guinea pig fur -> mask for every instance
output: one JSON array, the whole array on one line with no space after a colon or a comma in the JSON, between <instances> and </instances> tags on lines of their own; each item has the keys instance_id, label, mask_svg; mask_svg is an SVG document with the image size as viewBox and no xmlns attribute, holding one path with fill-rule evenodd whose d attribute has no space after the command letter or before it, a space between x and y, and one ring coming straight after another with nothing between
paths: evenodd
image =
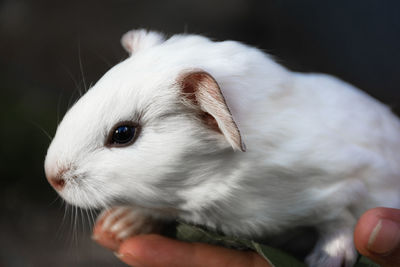
<instances>
[{"instance_id":1,"label":"guinea pig fur","mask_svg":"<svg viewBox=\"0 0 400 267\"><path fill-rule=\"evenodd\" d=\"M83 207L109 207L122 201L144 211L143 215L163 220L181 220L219 230L228 235L253 238L279 233L298 226L315 226L320 236L315 247L306 260L310 266L352 266L357 256L353 243L353 229L359 216L369 208L378 206L399 207L400 151L400 122L386 106L354 87L334 77L323 74L293 72L276 63L270 56L255 48L233 41L216 42L198 35L177 35L167 38L161 33L143 30L133 30L123 36L122 44L131 56L107 72L65 115L48 150L45 162L46 176L61 196L69 203ZM123 144L112 142L115 132L127 130L134 135L128 143Z\"/></svg>"}]
</instances>

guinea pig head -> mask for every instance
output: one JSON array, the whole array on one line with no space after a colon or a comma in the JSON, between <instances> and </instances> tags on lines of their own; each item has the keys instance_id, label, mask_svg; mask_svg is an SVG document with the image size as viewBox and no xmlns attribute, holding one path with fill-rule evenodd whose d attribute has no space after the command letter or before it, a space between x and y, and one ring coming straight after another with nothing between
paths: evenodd
<instances>
[{"instance_id":1,"label":"guinea pig head","mask_svg":"<svg viewBox=\"0 0 400 267\"><path fill-rule=\"evenodd\" d=\"M146 31L136 31L140 36L135 38L135 31L129 33L123 37L123 42L132 42L124 45L132 56L111 69L68 111L59 125L56 134L49 147L45 161L45 170L48 181L61 196L69 203L83 207L102 207L111 205L117 202L127 202L146 207L174 207L182 201L181 192L205 178L205 169L211 172L219 164L221 154L232 154L235 150L244 151L244 144L216 80L209 74L201 70L185 68L172 73L168 71L167 60L163 63L161 54L153 55L150 50L160 51L154 48L163 44L163 38L150 33L151 40L146 41ZM149 67L155 57L158 63L158 68ZM135 44L139 49L132 48ZM145 43L140 45L140 39Z\"/></svg>"}]
</instances>

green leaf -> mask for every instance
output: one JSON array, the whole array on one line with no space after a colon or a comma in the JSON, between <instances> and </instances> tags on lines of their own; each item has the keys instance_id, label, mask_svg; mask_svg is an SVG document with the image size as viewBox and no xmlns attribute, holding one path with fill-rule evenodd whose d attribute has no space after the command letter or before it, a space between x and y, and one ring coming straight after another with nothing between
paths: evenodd
<instances>
[{"instance_id":1,"label":"green leaf","mask_svg":"<svg viewBox=\"0 0 400 267\"><path fill-rule=\"evenodd\" d=\"M282 251L276 249L271 247L267 246L254 242L252 242L254 250L270 263L272 266L287 267L292 267L303 266L305 267L306 265L295 258Z\"/></svg>"},{"instance_id":2,"label":"green leaf","mask_svg":"<svg viewBox=\"0 0 400 267\"><path fill-rule=\"evenodd\" d=\"M249 240L226 236L203 229L202 227L190 225L180 221L176 229L176 238L183 241L192 242L199 242L222 246L240 250L253 250L265 259L271 266L282 267L304 267L307 265L294 257L282 251L269 246L264 245L251 240ZM379 265L362 256L360 256L354 267L379 267Z\"/></svg>"},{"instance_id":3,"label":"green leaf","mask_svg":"<svg viewBox=\"0 0 400 267\"><path fill-rule=\"evenodd\" d=\"M378 267L381 266L373 262L367 258L363 256L360 256L358 260L354 266L355 267Z\"/></svg>"},{"instance_id":4,"label":"green leaf","mask_svg":"<svg viewBox=\"0 0 400 267\"><path fill-rule=\"evenodd\" d=\"M232 248L242 250L254 250L273 266L286 267L293 267L297 266L302 267L306 265L286 253L268 246L263 245L253 241L249 240L232 237L225 236L205 230L201 227L189 225L185 223L180 223L177 227L177 239L184 241L193 242L200 242Z\"/></svg>"}]
</instances>

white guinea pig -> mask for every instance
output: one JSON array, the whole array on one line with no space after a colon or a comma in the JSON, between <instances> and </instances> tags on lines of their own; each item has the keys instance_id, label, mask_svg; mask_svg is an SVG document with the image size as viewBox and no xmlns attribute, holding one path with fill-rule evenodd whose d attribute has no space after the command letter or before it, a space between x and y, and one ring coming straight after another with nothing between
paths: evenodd
<instances>
[{"instance_id":1,"label":"white guinea pig","mask_svg":"<svg viewBox=\"0 0 400 267\"><path fill-rule=\"evenodd\" d=\"M295 73L281 66L259 50L234 41L215 42L199 35L175 35L167 39L160 33L134 29L123 36L122 43L131 56L112 68L66 113L48 150L45 162L46 175L50 183L67 202L82 207L110 207L118 203L128 203L131 207L117 208L115 218L119 214L130 214L124 219L133 221L131 228L112 227L122 237L151 230L148 218L159 220L181 220L219 230L228 235L253 238L279 233L298 226L316 226L320 236L314 249L307 258L309 266L350 266L355 262L357 254L353 244L353 229L357 219L366 209L378 206L399 207L400 173L400 122L387 107L354 87L329 75Z\"/></svg>"}]
</instances>

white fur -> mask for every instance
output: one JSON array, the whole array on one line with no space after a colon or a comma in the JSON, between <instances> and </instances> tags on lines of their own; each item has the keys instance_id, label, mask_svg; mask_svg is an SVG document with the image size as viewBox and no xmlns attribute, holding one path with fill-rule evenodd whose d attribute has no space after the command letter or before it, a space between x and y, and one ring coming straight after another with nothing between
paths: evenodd
<instances>
[{"instance_id":1,"label":"white fur","mask_svg":"<svg viewBox=\"0 0 400 267\"><path fill-rule=\"evenodd\" d=\"M316 226L320 230L321 236L317 250L309 257L311 266L326 263L339 267L337 255L346 261L354 261L354 249L348 241L357 219L365 209L377 206L399 207L400 147L400 123L388 108L352 86L329 75L296 73L285 69L259 50L233 41L214 42L204 37L193 35L175 35L164 41L157 33L141 31L140 38L129 37L139 48L129 58L115 66L68 111L60 125L46 157L45 168L48 176L52 176L62 168L67 169L63 177L66 181L65 188L58 193L69 202L83 207L109 206L119 199L146 208L154 216L170 219L177 218L219 229L230 235L256 237L302 225ZM234 151L223 135L204 126L183 102L178 80L181 74L193 69L206 71L217 81L247 148L246 152ZM119 121L136 121L142 128L139 137L132 145L125 147L104 147L108 133ZM335 255L326 257L319 256L324 249Z\"/></svg>"}]
</instances>

